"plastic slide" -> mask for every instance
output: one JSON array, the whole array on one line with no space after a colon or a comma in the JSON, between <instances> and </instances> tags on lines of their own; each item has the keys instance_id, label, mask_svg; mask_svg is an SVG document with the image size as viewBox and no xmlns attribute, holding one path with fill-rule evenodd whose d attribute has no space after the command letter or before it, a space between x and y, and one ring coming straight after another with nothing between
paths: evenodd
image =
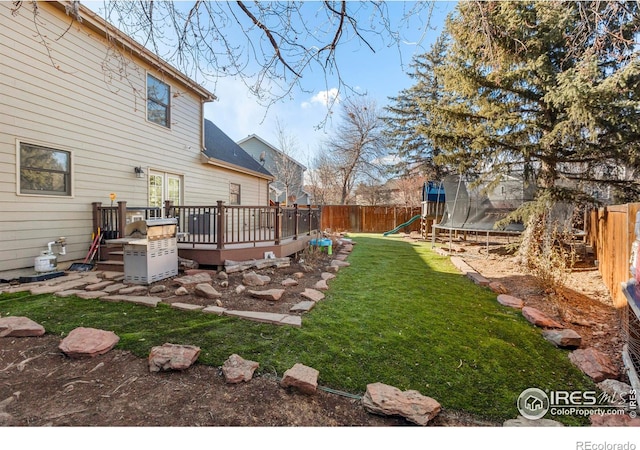
<instances>
[{"instance_id":1,"label":"plastic slide","mask_svg":"<svg viewBox=\"0 0 640 450\"><path fill-rule=\"evenodd\" d=\"M416 215L406 222L398 226L392 230L383 233L383 236L389 236L387 235L393 234L397 232L402 228L409 225L415 221L421 218L421 215Z\"/></svg>"}]
</instances>

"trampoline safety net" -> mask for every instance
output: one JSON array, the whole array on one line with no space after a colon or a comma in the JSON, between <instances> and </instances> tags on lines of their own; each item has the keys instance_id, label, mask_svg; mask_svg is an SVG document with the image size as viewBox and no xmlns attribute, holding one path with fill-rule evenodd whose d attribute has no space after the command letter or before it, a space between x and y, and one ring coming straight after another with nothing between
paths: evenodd
<instances>
[{"instance_id":1,"label":"trampoline safety net","mask_svg":"<svg viewBox=\"0 0 640 450\"><path fill-rule=\"evenodd\" d=\"M490 192L483 192L482 187L470 189L464 179L458 175L453 175L445 178L442 183L445 191L445 211L441 221L435 228L455 230L507 232L519 233L524 230L524 225L520 223L512 223L504 228L496 229L495 223L503 219L510 213L519 207L525 202L533 199L534 189L526 187L522 179L510 176L506 177Z\"/></svg>"}]
</instances>

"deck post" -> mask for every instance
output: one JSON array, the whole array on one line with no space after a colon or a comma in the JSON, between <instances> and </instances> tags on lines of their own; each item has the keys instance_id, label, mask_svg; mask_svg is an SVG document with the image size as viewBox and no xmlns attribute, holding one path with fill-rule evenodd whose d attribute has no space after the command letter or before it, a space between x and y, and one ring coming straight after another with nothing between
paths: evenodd
<instances>
[{"instance_id":1,"label":"deck post","mask_svg":"<svg viewBox=\"0 0 640 450\"><path fill-rule=\"evenodd\" d=\"M98 227L102 228L101 217L101 209L102 203L100 202L92 202L92 206L93 228L93 232L97 231Z\"/></svg>"},{"instance_id":2,"label":"deck post","mask_svg":"<svg viewBox=\"0 0 640 450\"><path fill-rule=\"evenodd\" d=\"M164 213L161 217L170 218L170 213L173 207L173 201L171 200L165 200L164 205Z\"/></svg>"},{"instance_id":3,"label":"deck post","mask_svg":"<svg viewBox=\"0 0 640 450\"><path fill-rule=\"evenodd\" d=\"M127 201L118 201L117 220L117 238L121 238L125 236L126 218L126 209Z\"/></svg>"},{"instance_id":4,"label":"deck post","mask_svg":"<svg viewBox=\"0 0 640 450\"><path fill-rule=\"evenodd\" d=\"M216 216L217 220L216 229L217 234L216 237L217 245L217 249L224 249L225 233L225 207L223 201L217 200L217 207Z\"/></svg>"},{"instance_id":5,"label":"deck post","mask_svg":"<svg viewBox=\"0 0 640 450\"><path fill-rule=\"evenodd\" d=\"M281 232L281 213L280 202L275 202L275 218L274 235L275 245L279 245L280 244Z\"/></svg>"},{"instance_id":6,"label":"deck post","mask_svg":"<svg viewBox=\"0 0 640 450\"><path fill-rule=\"evenodd\" d=\"M299 230L299 208L297 203L295 203L294 206L294 234L293 239L297 241Z\"/></svg>"}]
</instances>

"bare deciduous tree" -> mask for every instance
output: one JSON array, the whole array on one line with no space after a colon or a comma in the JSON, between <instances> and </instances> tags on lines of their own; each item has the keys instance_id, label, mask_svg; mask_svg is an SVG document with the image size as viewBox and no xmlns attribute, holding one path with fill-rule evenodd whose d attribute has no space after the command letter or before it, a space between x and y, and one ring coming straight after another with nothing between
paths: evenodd
<instances>
[{"instance_id":1,"label":"bare deciduous tree","mask_svg":"<svg viewBox=\"0 0 640 450\"><path fill-rule=\"evenodd\" d=\"M325 144L326 157L330 162L335 172L335 178L340 188L340 204L346 204L348 199L357 183L367 179L372 179L376 180L380 178L382 166L382 158L387 152L386 141L382 133L383 124L374 101L362 97L348 100L342 104L341 120L332 136Z\"/></svg>"},{"instance_id":2,"label":"bare deciduous tree","mask_svg":"<svg viewBox=\"0 0 640 450\"><path fill-rule=\"evenodd\" d=\"M245 2L241 1L121 1L105 0L98 13L124 32L198 82L216 81L222 77L232 77L242 80L258 101L267 106L288 96L296 86L304 91L317 90L317 86L305 86L302 81L306 72L324 73L326 86L336 86L339 92L352 91L352 83L343 78L339 62L339 50L346 45L359 45L363 51L375 52L379 48L394 46L398 47L399 63L404 65L399 48L406 40L403 31L427 35L434 2L401 3L378 1L363 2L329 1L318 2L292 1ZM79 6L80 2L72 1L67 9L71 25L74 20L80 21L87 10ZM13 6L14 12L29 5L37 22L37 2L16 1Z\"/></svg>"}]
</instances>

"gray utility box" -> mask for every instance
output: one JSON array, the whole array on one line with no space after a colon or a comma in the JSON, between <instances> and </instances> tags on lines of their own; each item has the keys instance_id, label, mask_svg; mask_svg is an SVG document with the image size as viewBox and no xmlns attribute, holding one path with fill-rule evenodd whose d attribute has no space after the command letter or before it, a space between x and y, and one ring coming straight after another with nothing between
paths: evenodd
<instances>
[{"instance_id":1,"label":"gray utility box","mask_svg":"<svg viewBox=\"0 0 640 450\"><path fill-rule=\"evenodd\" d=\"M178 275L178 254L176 233L177 229L177 219L173 218L166 219L151 219L144 221L136 221L129 225L136 225L127 230L127 234L134 238L124 245L124 264L125 282L135 284L148 284Z\"/></svg>"}]
</instances>

